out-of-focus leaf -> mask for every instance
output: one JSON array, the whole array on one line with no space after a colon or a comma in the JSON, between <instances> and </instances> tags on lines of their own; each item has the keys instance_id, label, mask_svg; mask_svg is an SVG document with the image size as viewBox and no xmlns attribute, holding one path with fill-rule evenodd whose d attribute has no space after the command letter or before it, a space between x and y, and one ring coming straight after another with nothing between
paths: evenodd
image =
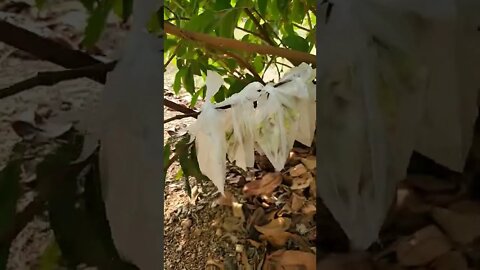
<instances>
[{"instance_id":1,"label":"out-of-focus leaf","mask_svg":"<svg viewBox=\"0 0 480 270\"><path fill-rule=\"evenodd\" d=\"M237 27L238 19L240 14L240 10L236 9L232 9L234 10L227 11L225 15L223 15L221 20L219 21L218 26L217 34L220 36L224 37L233 38L234 36L234 32L236 25Z\"/></svg>"},{"instance_id":2,"label":"out-of-focus leaf","mask_svg":"<svg viewBox=\"0 0 480 270\"><path fill-rule=\"evenodd\" d=\"M6 269L6 266L8 258L10 245L11 241L10 237L15 225L15 218L17 201L20 195L20 176L21 172L20 167L21 163L20 160L10 160L4 169L0 171L0 241L0 269Z\"/></svg>"},{"instance_id":3,"label":"out-of-focus leaf","mask_svg":"<svg viewBox=\"0 0 480 270\"><path fill-rule=\"evenodd\" d=\"M38 9L42 9L47 1L48 0L35 0L35 3Z\"/></svg>"},{"instance_id":4,"label":"out-of-focus leaf","mask_svg":"<svg viewBox=\"0 0 480 270\"><path fill-rule=\"evenodd\" d=\"M213 98L216 103L217 101L217 103L222 101L225 100L226 96L226 93L225 95L227 88L226 90L225 86L222 86L214 96Z\"/></svg>"},{"instance_id":5,"label":"out-of-focus leaf","mask_svg":"<svg viewBox=\"0 0 480 270\"><path fill-rule=\"evenodd\" d=\"M115 0L115 2L113 6L113 10L118 17L119 17L125 22L127 21L132 13L133 9L133 0Z\"/></svg>"},{"instance_id":6,"label":"out-of-focus leaf","mask_svg":"<svg viewBox=\"0 0 480 270\"><path fill-rule=\"evenodd\" d=\"M297 35L290 35L283 38L283 42L290 48L296 50L304 52L308 52L309 50L309 45L308 41L304 38Z\"/></svg>"},{"instance_id":7,"label":"out-of-focus leaf","mask_svg":"<svg viewBox=\"0 0 480 270\"><path fill-rule=\"evenodd\" d=\"M254 59L253 65L257 73L259 73L264 70L263 69L265 64L265 61L263 57L259 55L257 55Z\"/></svg>"},{"instance_id":8,"label":"out-of-focus leaf","mask_svg":"<svg viewBox=\"0 0 480 270\"><path fill-rule=\"evenodd\" d=\"M59 268L59 264L61 260L61 252L56 242L54 241L49 244L49 245L45 250L39 259L38 268L40 270L48 270L55 269Z\"/></svg>"},{"instance_id":9,"label":"out-of-focus leaf","mask_svg":"<svg viewBox=\"0 0 480 270\"><path fill-rule=\"evenodd\" d=\"M103 0L105 1L100 1L88 20L87 26L85 30L85 36L82 42L83 45L87 47L92 47L99 39L104 30L107 18L113 6L115 0Z\"/></svg>"},{"instance_id":10,"label":"out-of-focus leaf","mask_svg":"<svg viewBox=\"0 0 480 270\"><path fill-rule=\"evenodd\" d=\"M232 8L232 7L229 0L216 0L214 6L214 10L218 11Z\"/></svg>"},{"instance_id":11,"label":"out-of-focus leaf","mask_svg":"<svg viewBox=\"0 0 480 270\"><path fill-rule=\"evenodd\" d=\"M88 168L88 162L77 163L73 165L69 165L80 153L83 138L73 133L68 140L49 155L45 159L37 168L37 177L39 184L40 196L48 200L47 209L49 213L50 223L59 247L63 256L70 265L85 263L107 269L138 269L125 263L120 260L111 240L108 228L100 231L100 225L107 226L104 211L97 205L93 208L91 200L78 199L78 187L85 177L84 171ZM101 217L97 215L99 212L104 214Z\"/></svg>"},{"instance_id":12,"label":"out-of-focus leaf","mask_svg":"<svg viewBox=\"0 0 480 270\"><path fill-rule=\"evenodd\" d=\"M185 29L188 30L198 32L210 32L210 31L217 21L218 17L217 13L210 10L205 10L202 14L192 17L189 22L185 25Z\"/></svg>"},{"instance_id":13,"label":"out-of-focus leaf","mask_svg":"<svg viewBox=\"0 0 480 270\"><path fill-rule=\"evenodd\" d=\"M258 0L257 3L258 8L259 12L262 16L265 16L267 11L267 5L269 1L267 0Z\"/></svg>"},{"instance_id":14,"label":"out-of-focus leaf","mask_svg":"<svg viewBox=\"0 0 480 270\"><path fill-rule=\"evenodd\" d=\"M187 69L181 69L176 73L174 82L173 87L174 93L177 94L178 94L181 88L181 84L184 76L187 71Z\"/></svg>"},{"instance_id":15,"label":"out-of-focus leaf","mask_svg":"<svg viewBox=\"0 0 480 270\"><path fill-rule=\"evenodd\" d=\"M93 11L95 3L98 1L95 0L80 0L80 1L87 10L91 12L92 11Z\"/></svg>"},{"instance_id":16,"label":"out-of-focus leaf","mask_svg":"<svg viewBox=\"0 0 480 270\"><path fill-rule=\"evenodd\" d=\"M292 1L292 3L291 20L295 22L301 23L306 16L306 9L305 5L303 1Z\"/></svg>"}]
</instances>

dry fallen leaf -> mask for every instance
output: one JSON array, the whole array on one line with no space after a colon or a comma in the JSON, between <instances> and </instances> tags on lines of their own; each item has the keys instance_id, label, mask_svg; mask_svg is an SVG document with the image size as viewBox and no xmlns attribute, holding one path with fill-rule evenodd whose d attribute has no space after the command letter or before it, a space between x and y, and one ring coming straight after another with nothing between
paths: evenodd
<instances>
[{"instance_id":1,"label":"dry fallen leaf","mask_svg":"<svg viewBox=\"0 0 480 270\"><path fill-rule=\"evenodd\" d=\"M279 231L273 234L263 234L260 236L260 240L264 240L269 242L274 248L280 248L285 247L285 246L292 235L291 233L282 231Z\"/></svg>"},{"instance_id":2,"label":"dry fallen leaf","mask_svg":"<svg viewBox=\"0 0 480 270\"><path fill-rule=\"evenodd\" d=\"M243 222L238 218L234 217L225 217L222 224L222 228L227 232L231 232L235 231L242 232L244 231L244 229L242 225Z\"/></svg>"},{"instance_id":3,"label":"dry fallen leaf","mask_svg":"<svg viewBox=\"0 0 480 270\"><path fill-rule=\"evenodd\" d=\"M233 202L232 205L233 216L239 218L242 222L246 220L245 219L244 213L242 208L243 204L235 202Z\"/></svg>"},{"instance_id":4,"label":"dry fallen leaf","mask_svg":"<svg viewBox=\"0 0 480 270\"><path fill-rule=\"evenodd\" d=\"M432 261L436 258L448 252L452 248L448 240L442 232L434 225L430 225L418 231L410 237L400 240L396 249L397 258L401 265L406 266L420 266L425 265Z\"/></svg>"},{"instance_id":5,"label":"dry fallen leaf","mask_svg":"<svg viewBox=\"0 0 480 270\"><path fill-rule=\"evenodd\" d=\"M302 213L306 215L311 215L313 216L316 212L316 207L314 203L312 202L307 202L302 209Z\"/></svg>"},{"instance_id":6,"label":"dry fallen leaf","mask_svg":"<svg viewBox=\"0 0 480 270\"><path fill-rule=\"evenodd\" d=\"M309 190L311 195L311 197L316 198L317 196L317 190L316 181L314 177L313 181L310 182Z\"/></svg>"},{"instance_id":7,"label":"dry fallen leaf","mask_svg":"<svg viewBox=\"0 0 480 270\"><path fill-rule=\"evenodd\" d=\"M434 219L443 229L449 236L453 241L458 243L465 244L471 243L475 238L480 237L480 213L474 214L462 214L454 212L448 209L435 207L432 211L432 215Z\"/></svg>"},{"instance_id":8,"label":"dry fallen leaf","mask_svg":"<svg viewBox=\"0 0 480 270\"><path fill-rule=\"evenodd\" d=\"M34 109L30 109L16 116L12 121L11 125L16 134L26 140L31 140L36 139L41 141L49 139L56 138L64 134L72 129L73 125L72 123L57 123L51 120L47 121L43 117L36 113Z\"/></svg>"},{"instance_id":9,"label":"dry fallen leaf","mask_svg":"<svg viewBox=\"0 0 480 270\"><path fill-rule=\"evenodd\" d=\"M291 198L291 210L294 212L298 212L302 208L305 203L306 200L304 196L298 195L294 192L293 191Z\"/></svg>"},{"instance_id":10,"label":"dry fallen leaf","mask_svg":"<svg viewBox=\"0 0 480 270\"><path fill-rule=\"evenodd\" d=\"M262 226L255 225L256 230L261 233L264 234L273 234L280 231L284 231L288 230L291 224L291 219L282 217L281 217L274 219L267 224Z\"/></svg>"},{"instance_id":11,"label":"dry fallen leaf","mask_svg":"<svg viewBox=\"0 0 480 270\"><path fill-rule=\"evenodd\" d=\"M206 263L206 270L224 270L224 265L223 263L213 259L208 259Z\"/></svg>"},{"instance_id":12,"label":"dry fallen leaf","mask_svg":"<svg viewBox=\"0 0 480 270\"><path fill-rule=\"evenodd\" d=\"M263 226L259 226L255 225L255 229L263 235L260 236L261 240L266 240L275 247L278 248L284 247L291 235L289 232L286 232L289 228L291 224L291 219L287 218L280 217L273 220L267 224Z\"/></svg>"},{"instance_id":13,"label":"dry fallen leaf","mask_svg":"<svg viewBox=\"0 0 480 270\"><path fill-rule=\"evenodd\" d=\"M263 266L261 270L289 269L315 270L316 270L316 255L312 253L293 250L279 250L267 256Z\"/></svg>"},{"instance_id":14,"label":"dry fallen leaf","mask_svg":"<svg viewBox=\"0 0 480 270\"><path fill-rule=\"evenodd\" d=\"M243 265L242 269L247 270L253 270L253 268L248 261L248 256L245 250L242 250L241 255L242 267Z\"/></svg>"},{"instance_id":15,"label":"dry fallen leaf","mask_svg":"<svg viewBox=\"0 0 480 270\"><path fill-rule=\"evenodd\" d=\"M290 188L293 190L305 189L305 188L309 187L311 182L313 181L313 177L311 173L306 173L298 177L292 179L292 184Z\"/></svg>"},{"instance_id":16,"label":"dry fallen leaf","mask_svg":"<svg viewBox=\"0 0 480 270\"><path fill-rule=\"evenodd\" d=\"M461 252L457 251L454 251L447 253L437 258L430 266L431 269L436 270L467 270L469 269L468 264L465 258Z\"/></svg>"},{"instance_id":17,"label":"dry fallen leaf","mask_svg":"<svg viewBox=\"0 0 480 270\"><path fill-rule=\"evenodd\" d=\"M246 184L244 187L243 191L246 197L247 196L270 195L282 182L282 176L281 174L277 172L278 173L268 173L263 176L261 180L255 180Z\"/></svg>"},{"instance_id":18,"label":"dry fallen leaf","mask_svg":"<svg viewBox=\"0 0 480 270\"><path fill-rule=\"evenodd\" d=\"M297 165L291 168L290 167L289 174L293 177L298 177L306 173L307 171L306 167L301 163Z\"/></svg>"},{"instance_id":19,"label":"dry fallen leaf","mask_svg":"<svg viewBox=\"0 0 480 270\"><path fill-rule=\"evenodd\" d=\"M310 172L314 172L316 168L316 157L314 156L309 156L306 158L302 158L301 161L304 165Z\"/></svg>"},{"instance_id":20,"label":"dry fallen leaf","mask_svg":"<svg viewBox=\"0 0 480 270\"><path fill-rule=\"evenodd\" d=\"M217 204L220 205L224 206L231 207L233 202L237 202L237 201L233 194L228 191L225 191L224 193L225 195L220 194L220 195L217 199Z\"/></svg>"}]
</instances>

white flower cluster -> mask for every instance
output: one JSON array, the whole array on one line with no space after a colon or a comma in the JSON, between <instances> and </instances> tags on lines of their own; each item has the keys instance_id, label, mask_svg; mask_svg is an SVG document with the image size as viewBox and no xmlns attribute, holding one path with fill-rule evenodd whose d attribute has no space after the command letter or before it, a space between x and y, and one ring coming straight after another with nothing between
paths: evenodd
<instances>
[{"instance_id":1,"label":"white flower cluster","mask_svg":"<svg viewBox=\"0 0 480 270\"><path fill-rule=\"evenodd\" d=\"M259 82L253 82L247 85L242 91L219 103L211 104L211 99L224 83L223 78L214 72L208 70L206 80L206 100L197 119L189 128L189 132L195 142L197 157L201 172L211 180L223 195L226 169L226 156L240 167L244 169L254 166L254 150L264 153L277 171L282 170L286 162L295 140L310 147L314 137L316 104L315 71L309 65L302 63L285 74L278 84L269 83L264 85ZM253 106L256 100L257 106Z\"/></svg>"}]
</instances>

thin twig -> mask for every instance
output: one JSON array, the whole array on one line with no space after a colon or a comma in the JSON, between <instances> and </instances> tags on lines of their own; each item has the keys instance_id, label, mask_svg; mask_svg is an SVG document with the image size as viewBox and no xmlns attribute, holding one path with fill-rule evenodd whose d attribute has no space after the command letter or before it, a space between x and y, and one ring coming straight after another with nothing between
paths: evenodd
<instances>
[{"instance_id":1,"label":"thin twig","mask_svg":"<svg viewBox=\"0 0 480 270\"><path fill-rule=\"evenodd\" d=\"M244 59L237 55L231 52L224 50L226 51L223 51L225 55L230 57L238 61L238 64L242 67L250 71L250 72L255 78L256 79L264 84L263 80L260 75L259 75L251 64L247 63Z\"/></svg>"},{"instance_id":2,"label":"thin twig","mask_svg":"<svg viewBox=\"0 0 480 270\"><path fill-rule=\"evenodd\" d=\"M253 22L256 25L260 32L263 37L263 41L264 40L269 44L273 46L277 46L275 42L271 39L268 33L258 20L249 9L250 8L244 8L244 10L247 15Z\"/></svg>"},{"instance_id":3,"label":"thin twig","mask_svg":"<svg viewBox=\"0 0 480 270\"><path fill-rule=\"evenodd\" d=\"M81 51L74 50L61 45L53 41L38 35L32 32L4 21L0 19L0 41L1 41L11 46L29 53L40 59L45 60L69 69L87 68L97 64L107 65L106 64ZM164 106L183 113L193 113L195 111L183 105L164 99ZM106 73L102 74L95 74L92 76L87 76L88 78L105 85L106 77Z\"/></svg>"},{"instance_id":4,"label":"thin twig","mask_svg":"<svg viewBox=\"0 0 480 270\"><path fill-rule=\"evenodd\" d=\"M268 29L280 42L284 47L287 47L283 42L282 40L274 30L273 28L266 19L262 16L258 10L254 9L254 10L257 14L265 23L264 26L265 24L266 29Z\"/></svg>"},{"instance_id":5,"label":"thin twig","mask_svg":"<svg viewBox=\"0 0 480 270\"><path fill-rule=\"evenodd\" d=\"M307 15L307 19L309 26L310 30L313 30L313 27L310 14L309 15L309 10L306 11Z\"/></svg>"},{"instance_id":6,"label":"thin twig","mask_svg":"<svg viewBox=\"0 0 480 270\"><path fill-rule=\"evenodd\" d=\"M190 21L189 20L191 19L189 18L183 17L179 17L177 18L170 18L163 20L167 22L178 20Z\"/></svg>"},{"instance_id":7,"label":"thin twig","mask_svg":"<svg viewBox=\"0 0 480 270\"><path fill-rule=\"evenodd\" d=\"M164 120L164 124L165 124L172 121L177 120L178 120L189 117L197 118L197 117L199 113L200 112L194 112L196 113L188 114L182 114L174 116L170 118Z\"/></svg>"},{"instance_id":8,"label":"thin twig","mask_svg":"<svg viewBox=\"0 0 480 270\"><path fill-rule=\"evenodd\" d=\"M63 81L71 80L86 77L105 77L107 73L113 69L116 63L115 61L103 65L103 63L76 69L58 71L40 72L35 76L12 85L2 89L0 89L0 99L11 96L32 88L39 86L51 86Z\"/></svg>"},{"instance_id":9,"label":"thin twig","mask_svg":"<svg viewBox=\"0 0 480 270\"><path fill-rule=\"evenodd\" d=\"M271 57L270 61L269 61L264 69L265 71L268 70L269 66L273 63L274 59L275 58ZM267 72L264 72L262 76L262 80L263 79Z\"/></svg>"},{"instance_id":10,"label":"thin twig","mask_svg":"<svg viewBox=\"0 0 480 270\"><path fill-rule=\"evenodd\" d=\"M307 28L306 28L296 23L293 23L294 26L302 30L309 32L312 30Z\"/></svg>"},{"instance_id":11,"label":"thin twig","mask_svg":"<svg viewBox=\"0 0 480 270\"><path fill-rule=\"evenodd\" d=\"M237 26L236 28L250 34L255 36L263 40L265 39L261 36L261 35L257 33L241 27Z\"/></svg>"}]
</instances>

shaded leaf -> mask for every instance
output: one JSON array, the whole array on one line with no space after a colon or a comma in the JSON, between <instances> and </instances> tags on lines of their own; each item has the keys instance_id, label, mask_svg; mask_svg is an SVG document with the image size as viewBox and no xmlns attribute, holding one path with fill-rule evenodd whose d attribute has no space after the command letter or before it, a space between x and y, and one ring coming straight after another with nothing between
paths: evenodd
<instances>
[{"instance_id":1,"label":"shaded leaf","mask_svg":"<svg viewBox=\"0 0 480 270\"><path fill-rule=\"evenodd\" d=\"M282 39L285 44L290 48L296 50L304 52L309 52L309 42L304 38L297 35L292 35L292 34L287 36Z\"/></svg>"},{"instance_id":2,"label":"shaded leaf","mask_svg":"<svg viewBox=\"0 0 480 270\"><path fill-rule=\"evenodd\" d=\"M38 268L40 270L48 270L55 269L59 268L59 264L61 261L61 252L56 242L52 241L47 247L39 259Z\"/></svg>"},{"instance_id":3,"label":"shaded leaf","mask_svg":"<svg viewBox=\"0 0 480 270\"><path fill-rule=\"evenodd\" d=\"M103 0L105 1L100 1L88 20L87 26L85 30L85 36L82 42L82 44L88 48L93 46L99 39L104 30L107 18L114 4L114 0Z\"/></svg>"},{"instance_id":4,"label":"shaded leaf","mask_svg":"<svg viewBox=\"0 0 480 270\"><path fill-rule=\"evenodd\" d=\"M11 234L14 230L17 201L20 195L20 178L21 172L20 167L21 163L20 160L11 160L0 172L0 241L0 269L6 269L6 266L9 254L10 244L13 239L10 238Z\"/></svg>"}]
</instances>

